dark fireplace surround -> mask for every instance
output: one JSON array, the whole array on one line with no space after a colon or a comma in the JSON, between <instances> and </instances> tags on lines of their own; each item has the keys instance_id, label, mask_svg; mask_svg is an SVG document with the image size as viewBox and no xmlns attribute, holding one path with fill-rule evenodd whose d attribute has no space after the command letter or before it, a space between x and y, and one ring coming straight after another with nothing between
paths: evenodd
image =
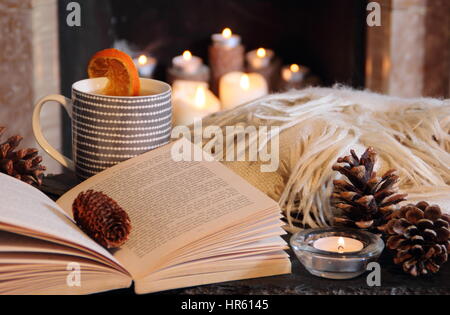
<instances>
[{"instance_id":1,"label":"dark fireplace surround","mask_svg":"<svg viewBox=\"0 0 450 315\"><path fill-rule=\"evenodd\" d=\"M310 67L312 71L320 77L324 85L339 83L358 88L364 87L366 2L359 0L320 0L316 1L304 0L287 1L271 0L136 0L78 0L81 6L81 27L69 27L66 23L68 0L59 0L60 60L62 94L69 96L72 83L86 77L86 66L90 58L96 51L114 46L114 40L125 39L139 49L150 51L158 60L155 79L165 80L166 69L170 64L173 57L188 49L208 62L207 51L211 34L219 32L225 27L229 27L241 36L247 50L263 47L272 48L285 64L296 63ZM70 122L65 119L65 152L70 155Z\"/></svg>"}]
</instances>

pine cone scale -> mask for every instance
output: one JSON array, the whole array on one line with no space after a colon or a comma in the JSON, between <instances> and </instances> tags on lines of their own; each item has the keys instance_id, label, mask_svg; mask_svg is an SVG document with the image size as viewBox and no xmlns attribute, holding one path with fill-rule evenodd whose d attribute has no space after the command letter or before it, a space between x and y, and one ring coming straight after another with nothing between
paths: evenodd
<instances>
[{"instance_id":1,"label":"pine cone scale","mask_svg":"<svg viewBox=\"0 0 450 315\"><path fill-rule=\"evenodd\" d=\"M401 248L399 247L405 243L405 241L401 236L397 235L390 238L389 239L387 243L387 247L390 249L396 249Z\"/></svg>"},{"instance_id":2,"label":"pine cone scale","mask_svg":"<svg viewBox=\"0 0 450 315\"><path fill-rule=\"evenodd\" d=\"M437 236L436 237L438 242L444 242L444 241L449 239L450 235L450 232L448 228L442 227L440 229L439 227L436 231Z\"/></svg>"},{"instance_id":3,"label":"pine cone scale","mask_svg":"<svg viewBox=\"0 0 450 315\"><path fill-rule=\"evenodd\" d=\"M11 160L2 160L0 164L1 168L2 171L6 174L12 176L13 174L13 161Z\"/></svg>"},{"instance_id":4,"label":"pine cone scale","mask_svg":"<svg viewBox=\"0 0 450 315\"><path fill-rule=\"evenodd\" d=\"M380 207L384 207L397 204L401 202L406 200L407 194L399 194L389 197L386 198L381 202Z\"/></svg>"},{"instance_id":5,"label":"pine cone scale","mask_svg":"<svg viewBox=\"0 0 450 315\"><path fill-rule=\"evenodd\" d=\"M373 225L374 221L372 220L368 221L361 221L355 222L356 226L360 228L361 229L367 229L371 227Z\"/></svg>"},{"instance_id":6,"label":"pine cone scale","mask_svg":"<svg viewBox=\"0 0 450 315\"><path fill-rule=\"evenodd\" d=\"M10 151L11 145L10 147L9 143L5 143L0 145L0 155L1 153L0 158L2 159L6 159L9 151Z\"/></svg>"}]
</instances>

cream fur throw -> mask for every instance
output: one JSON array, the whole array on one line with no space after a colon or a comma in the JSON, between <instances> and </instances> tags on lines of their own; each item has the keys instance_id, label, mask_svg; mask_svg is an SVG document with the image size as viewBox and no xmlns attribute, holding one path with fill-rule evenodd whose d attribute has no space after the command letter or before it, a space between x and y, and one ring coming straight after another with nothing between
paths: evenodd
<instances>
[{"instance_id":1,"label":"cream fur throw","mask_svg":"<svg viewBox=\"0 0 450 315\"><path fill-rule=\"evenodd\" d=\"M277 172L269 173L260 172L260 162L223 162L228 166L261 190L279 202L286 215L287 229L293 232L306 226L313 227L329 225L334 214L328 199L332 190L332 180L340 177L331 168L339 156L347 155L352 148L360 155L368 145L374 147L378 154L378 167L380 172L392 168L399 170L401 178L400 190L409 194L409 202L423 200L440 204L444 211L450 211L450 100L426 99L405 99L340 88L309 88L302 90L294 90L287 93L270 95L232 110L211 116L203 121L203 128L209 125L230 126L239 124L244 126L279 126L281 130L280 137L280 166Z\"/></svg>"}]
</instances>

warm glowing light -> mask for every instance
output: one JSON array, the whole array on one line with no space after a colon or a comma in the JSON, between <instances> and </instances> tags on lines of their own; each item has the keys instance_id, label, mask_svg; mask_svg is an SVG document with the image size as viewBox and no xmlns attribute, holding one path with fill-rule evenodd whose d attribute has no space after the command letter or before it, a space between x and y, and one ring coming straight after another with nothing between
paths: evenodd
<instances>
[{"instance_id":1,"label":"warm glowing light","mask_svg":"<svg viewBox=\"0 0 450 315\"><path fill-rule=\"evenodd\" d=\"M144 65L147 64L148 60L147 56L143 55L142 55L138 58L138 62L140 65Z\"/></svg>"},{"instance_id":2,"label":"warm glowing light","mask_svg":"<svg viewBox=\"0 0 450 315\"><path fill-rule=\"evenodd\" d=\"M247 90L250 88L250 83L249 76L247 74L243 74L241 77L240 81L240 85L242 89Z\"/></svg>"},{"instance_id":3,"label":"warm glowing light","mask_svg":"<svg viewBox=\"0 0 450 315\"><path fill-rule=\"evenodd\" d=\"M344 253L345 249L345 241L343 237L339 237L338 242L338 252L340 253Z\"/></svg>"},{"instance_id":4,"label":"warm glowing light","mask_svg":"<svg viewBox=\"0 0 450 315\"><path fill-rule=\"evenodd\" d=\"M290 66L290 70L293 72L299 72L300 68L299 65L295 64L293 64Z\"/></svg>"},{"instance_id":5,"label":"warm glowing light","mask_svg":"<svg viewBox=\"0 0 450 315\"><path fill-rule=\"evenodd\" d=\"M203 108L205 106L206 102L206 97L205 88L201 86L199 86L196 91L195 98L195 106L199 108Z\"/></svg>"},{"instance_id":6,"label":"warm glowing light","mask_svg":"<svg viewBox=\"0 0 450 315\"><path fill-rule=\"evenodd\" d=\"M187 51L184 51L183 56L184 60L188 60L187 61L192 59L192 54L189 50L185 50Z\"/></svg>"},{"instance_id":7,"label":"warm glowing light","mask_svg":"<svg viewBox=\"0 0 450 315\"><path fill-rule=\"evenodd\" d=\"M231 38L232 34L232 32L230 28L225 28L222 33L222 35L223 37L229 39L227 38Z\"/></svg>"},{"instance_id":8,"label":"warm glowing light","mask_svg":"<svg viewBox=\"0 0 450 315\"><path fill-rule=\"evenodd\" d=\"M266 50L263 48L259 48L257 51L257 56L260 58L264 58L266 55Z\"/></svg>"}]
</instances>

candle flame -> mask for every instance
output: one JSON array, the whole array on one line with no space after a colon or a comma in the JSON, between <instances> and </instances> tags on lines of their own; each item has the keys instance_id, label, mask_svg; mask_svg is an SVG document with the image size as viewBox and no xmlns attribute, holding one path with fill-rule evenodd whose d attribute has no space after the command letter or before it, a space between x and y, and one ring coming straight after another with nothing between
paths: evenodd
<instances>
[{"instance_id":1,"label":"candle flame","mask_svg":"<svg viewBox=\"0 0 450 315\"><path fill-rule=\"evenodd\" d=\"M240 81L240 85L242 89L247 90L250 88L250 83L249 76L247 74L243 74L241 77Z\"/></svg>"},{"instance_id":2,"label":"candle flame","mask_svg":"<svg viewBox=\"0 0 450 315\"><path fill-rule=\"evenodd\" d=\"M195 98L195 106L199 108L203 108L205 106L206 102L206 97L205 88L201 86L199 86L196 91Z\"/></svg>"},{"instance_id":3,"label":"candle flame","mask_svg":"<svg viewBox=\"0 0 450 315\"><path fill-rule=\"evenodd\" d=\"M345 245L345 241L343 237L339 237L338 242L338 252L340 253L344 253Z\"/></svg>"},{"instance_id":4,"label":"candle flame","mask_svg":"<svg viewBox=\"0 0 450 315\"><path fill-rule=\"evenodd\" d=\"M188 60L187 61L192 59L192 53L188 50L187 50L183 52L183 56L184 60Z\"/></svg>"},{"instance_id":5,"label":"candle flame","mask_svg":"<svg viewBox=\"0 0 450 315\"><path fill-rule=\"evenodd\" d=\"M226 28L222 31L222 35L223 37L229 39L227 38L231 38L232 34L232 32L230 28Z\"/></svg>"},{"instance_id":6,"label":"candle flame","mask_svg":"<svg viewBox=\"0 0 450 315\"><path fill-rule=\"evenodd\" d=\"M147 64L148 60L147 56L143 55L142 55L138 58L138 62L140 65L144 65Z\"/></svg>"},{"instance_id":7,"label":"candle flame","mask_svg":"<svg viewBox=\"0 0 450 315\"><path fill-rule=\"evenodd\" d=\"M291 71L297 73L295 72L299 72L300 68L299 65L295 64L292 64L290 67L290 69Z\"/></svg>"},{"instance_id":8,"label":"candle flame","mask_svg":"<svg viewBox=\"0 0 450 315\"><path fill-rule=\"evenodd\" d=\"M257 51L257 56L260 58L264 58L266 55L266 50L263 48L259 48Z\"/></svg>"}]
</instances>

